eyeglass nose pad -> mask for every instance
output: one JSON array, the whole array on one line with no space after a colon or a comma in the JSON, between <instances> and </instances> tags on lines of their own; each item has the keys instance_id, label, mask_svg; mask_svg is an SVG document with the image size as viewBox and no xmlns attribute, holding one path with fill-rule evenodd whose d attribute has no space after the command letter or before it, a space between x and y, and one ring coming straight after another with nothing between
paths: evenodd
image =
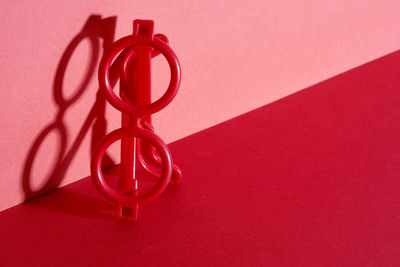
<instances>
[{"instance_id":1,"label":"eyeglass nose pad","mask_svg":"<svg viewBox=\"0 0 400 267\"><path fill-rule=\"evenodd\" d=\"M145 129L137 128L120 128L103 137L96 147L93 153L91 163L91 174L98 189L105 197L121 206L130 207L137 204L144 204L150 202L160 196L170 182L172 173L172 161L170 153L166 144L155 134ZM124 138L128 138L130 137L134 137L143 139L153 145L160 155L162 164L162 171L157 185L151 190L145 194L141 195L124 195L117 192L110 187L106 181L102 172L101 165L102 159L107 149L115 142Z\"/></svg>"},{"instance_id":2,"label":"eyeglass nose pad","mask_svg":"<svg viewBox=\"0 0 400 267\"><path fill-rule=\"evenodd\" d=\"M103 57L100 64L98 78L100 87L106 98L109 103L121 112L138 116L149 115L157 112L164 108L173 100L177 93L181 79L181 69L178 58L170 47L165 42L160 39L156 38L151 39L146 36L127 36L121 39L120 39L113 44ZM171 77L169 85L165 93L156 101L150 104L142 106L136 106L131 103L126 102L120 99L114 92L110 82L109 73L111 64L121 51L125 49L136 45L145 45L153 47L155 51L159 51L166 59L170 68Z\"/></svg>"},{"instance_id":3,"label":"eyeglass nose pad","mask_svg":"<svg viewBox=\"0 0 400 267\"><path fill-rule=\"evenodd\" d=\"M158 38L159 39L168 45L169 43L168 37L163 34L161 34L159 33L154 35L154 38ZM161 54L161 52L157 50L153 49L151 57L153 58L156 57Z\"/></svg>"}]
</instances>

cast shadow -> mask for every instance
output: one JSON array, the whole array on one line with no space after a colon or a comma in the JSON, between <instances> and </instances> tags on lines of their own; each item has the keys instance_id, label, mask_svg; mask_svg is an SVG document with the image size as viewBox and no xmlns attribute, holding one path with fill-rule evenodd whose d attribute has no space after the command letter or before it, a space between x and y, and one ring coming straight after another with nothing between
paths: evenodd
<instances>
[{"instance_id":1,"label":"cast shadow","mask_svg":"<svg viewBox=\"0 0 400 267\"><path fill-rule=\"evenodd\" d=\"M64 121L64 115L82 95L88 87L89 82L92 77L97 75L96 66L101 52L111 45L114 39L116 22L116 17L101 18L99 15L91 15L88 19L80 32L71 41L64 52L58 65L55 76L53 86L53 98L58 107L58 111L53 121L43 128L32 144L27 154L22 173L22 187L26 201L58 188L65 176L65 174L74 158L86 135L90 134L91 149L92 151L99 140L106 134L107 124L105 117L105 108L106 102L100 90L97 91L94 102L76 137L71 143L70 147L67 151L67 147L69 137L68 132L68 126ZM67 99L63 95L63 82L68 63L79 44L86 39L89 40L91 50L87 70L82 81L73 95ZM33 189L31 184L32 176L32 167L40 147L50 135L52 133L57 133L59 140L56 161L52 166L43 166L43 168L48 168L50 174L42 179L46 183L38 189ZM74 207L88 207L85 203L92 203L90 207L100 208L99 205L92 205L94 200L87 202L87 196L69 195L68 190L57 196L66 199L56 202L60 205L56 207L50 203L46 202L37 202L43 205L50 205L49 209L58 209L67 210L72 213L82 213L82 209L79 210ZM110 80L114 87L119 78L119 65L123 55L120 55L115 61L111 67L110 72ZM114 161L106 154L103 160L103 168L114 166ZM94 215L93 211L87 214Z\"/></svg>"},{"instance_id":2,"label":"cast shadow","mask_svg":"<svg viewBox=\"0 0 400 267\"><path fill-rule=\"evenodd\" d=\"M59 188L56 194L47 194L39 198L35 198L34 201L28 201L25 205L33 205L36 207L42 208L50 211L63 214L72 215L77 217L88 218L101 219L114 218L115 216L114 212L115 208L111 202L97 198L86 193L79 192L68 188Z\"/></svg>"}]
</instances>

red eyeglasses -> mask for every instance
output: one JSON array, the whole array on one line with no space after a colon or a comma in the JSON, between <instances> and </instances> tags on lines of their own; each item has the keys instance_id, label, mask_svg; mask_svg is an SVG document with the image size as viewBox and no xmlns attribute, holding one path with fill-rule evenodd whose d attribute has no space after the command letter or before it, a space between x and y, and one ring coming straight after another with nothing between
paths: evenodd
<instances>
[{"instance_id":1,"label":"red eyeglasses","mask_svg":"<svg viewBox=\"0 0 400 267\"><path fill-rule=\"evenodd\" d=\"M168 44L168 39L162 34L153 35L154 22L150 20L135 20L133 24L133 34L122 38L112 44L102 58L99 69L99 85L107 101L114 107L122 112L122 127L106 135L97 145L92 155L91 166L91 172L95 183L100 192L108 199L118 204L118 216L136 220L138 213L138 205L147 203L159 197L170 183L177 183L181 180L182 174L180 169L172 163L172 158L167 146L154 132L151 121L151 115L165 108L176 96L181 80L181 68L177 57ZM171 78L168 88L164 95L155 102L151 103L151 59L160 54L164 55L170 68ZM117 140L121 140L121 170L117 190L112 189L105 181L101 167L102 158L109 147ZM136 166L139 166L152 175L158 177L156 185L149 191L143 194L139 194L137 171ZM123 57L120 75L120 98L115 94L111 85L109 74L111 65L117 57Z\"/></svg>"}]
</instances>

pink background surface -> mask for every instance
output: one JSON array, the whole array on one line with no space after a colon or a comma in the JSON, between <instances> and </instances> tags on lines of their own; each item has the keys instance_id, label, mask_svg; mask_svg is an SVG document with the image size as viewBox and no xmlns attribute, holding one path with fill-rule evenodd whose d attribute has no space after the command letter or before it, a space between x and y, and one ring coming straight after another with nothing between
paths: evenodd
<instances>
[{"instance_id":1,"label":"pink background surface","mask_svg":"<svg viewBox=\"0 0 400 267\"><path fill-rule=\"evenodd\" d=\"M53 99L53 86L56 69L67 46L78 33L91 15L97 14L103 17L117 16L116 35L117 39L130 33L132 20L136 18L147 18L155 20L155 30L168 36L172 47L180 58L183 71L183 77L181 89L173 103L155 116L154 123L157 133L168 143L288 95L303 88L398 49L400 42L400 30L398 17L400 5L397 1L208 1L65 1L2 1L0 9L1 21L0 35L2 39L0 43L1 133L1 148L0 211L21 202L24 198L21 179L25 161L30 148L42 130L54 121L59 109ZM79 100L66 109L63 120L68 132L68 151L93 103L98 86L95 74L88 87ZM41 145L33 163L31 179L32 187L41 187L54 163L58 145L57 132L51 132ZM74 52L66 70L63 87L64 96L72 95L87 67L89 44L83 41ZM61 185L69 183L89 175L90 134L87 134L68 167ZM167 70L164 60L156 59L154 66L154 97L160 96L167 83ZM119 127L119 113L107 105L108 131Z\"/></svg>"}]
</instances>

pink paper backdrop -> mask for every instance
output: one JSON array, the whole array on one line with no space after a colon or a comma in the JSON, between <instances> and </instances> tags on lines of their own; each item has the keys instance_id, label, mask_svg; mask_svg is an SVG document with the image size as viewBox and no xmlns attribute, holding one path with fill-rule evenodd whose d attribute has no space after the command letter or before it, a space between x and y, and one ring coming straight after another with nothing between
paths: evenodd
<instances>
[{"instance_id":1,"label":"pink paper backdrop","mask_svg":"<svg viewBox=\"0 0 400 267\"><path fill-rule=\"evenodd\" d=\"M148 18L156 21L155 31L166 34L170 39L170 43L180 59L183 70L183 78L180 92L172 104L155 116L154 122L157 133L168 143L268 103L368 61L398 49L400 42L400 1L394 1L223 1L219 0L207 1L122 1L88 1L3 1L0 5L1 24L0 31L0 43L1 133L1 146L0 211L23 201L26 195L23 186L30 152L37 143L28 176L31 188L40 188L52 174L62 169L63 173L59 175L59 185L70 183L89 174L89 157L92 132L82 128L95 100L97 85L96 74L92 75L80 98L69 106L60 107L55 101L54 92L62 92L65 98L74 94L86 72L90 57L90 41L84 40L74 50L64 72L63 79L57 79L56 74L63 64L61 60L68 47L92 15L100 15L102 19L113 16L118 17L114 35L119 38L130 33L132 20L136 18ZM156 59L154 65L154 97L160 96L168 82L168 71L163 59ZM119 124L119 114L107 104L107 131L117 128ZM60 125L64 125L67 138L64 145L65 151L60 150ZM54 81L62 81L62 87ZM55 164L61 160L65 165ZM83 136L77 136L81 129Z\"/></svg>"}]
</instances>

